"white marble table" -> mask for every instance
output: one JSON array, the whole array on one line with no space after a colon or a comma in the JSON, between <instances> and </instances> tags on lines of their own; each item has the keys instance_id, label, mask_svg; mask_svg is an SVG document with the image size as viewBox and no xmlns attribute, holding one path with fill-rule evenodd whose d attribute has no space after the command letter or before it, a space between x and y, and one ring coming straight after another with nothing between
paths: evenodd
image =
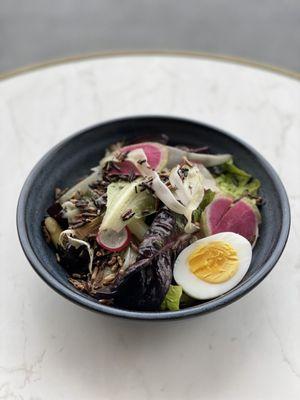
<instances>
[{"instance_id":1,"label":"white marble table","mask_svg":"<svg viewBox=\"0 0 300 400\"><path fill-rule=\"evenodd\" d=\"M154 56L127 57L95 59L59 65L0 81L0 184L2 216L0 226L0 399L52 400L137 399L274 400L300 399L300 105L300 82L289 77L247 66L207 59ZM44 284L28 264L18 242L15 224L16 202L22 183L36 161L53 145L70 134L90 125L113 118L138 114L161 114L185 117L203 121L232 132L250 142L275 166L287 188L291 204L293 221L289 242L280 262L263 283L243 299L224 309L204 317L174 322L135 322L101 316L80 308L59 296Z\"/></svg>"}]
</instances>

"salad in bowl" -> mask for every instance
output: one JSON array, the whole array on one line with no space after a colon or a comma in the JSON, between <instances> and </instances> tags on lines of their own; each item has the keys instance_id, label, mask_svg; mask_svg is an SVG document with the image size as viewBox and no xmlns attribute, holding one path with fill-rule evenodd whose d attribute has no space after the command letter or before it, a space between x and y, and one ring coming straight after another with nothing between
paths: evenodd
<instances>
[{"instance_id":1,"label":"salad in bowl","mask_svg":"<svg viewBox=\"0 0 300 400\"><path fill-rule=\"evenodd\" d=\"M42 227L45 238L56 254L57 260L67 272L69 280L77 290L108 306L138 311L175 311L223 295L239 284L249 269L253 248L258 240L261 218L259 209L263 202L259 194L260 181L238 167L238 162L229 154L212 154L208 147L194 148L168 145L164 143L150 141L131 144L117 143L106 149L106 154L92 170L89 175L70 188L55 188L55 202L48 209Z\"/></svg>"}]
</instances>

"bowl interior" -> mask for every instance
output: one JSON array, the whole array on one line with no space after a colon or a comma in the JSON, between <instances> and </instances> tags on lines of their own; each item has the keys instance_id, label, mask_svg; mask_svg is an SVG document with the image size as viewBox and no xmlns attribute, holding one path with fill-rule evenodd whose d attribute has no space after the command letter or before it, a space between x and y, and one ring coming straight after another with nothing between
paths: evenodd
<instances>
[{"instance_id":1,"label":"bowl interior","mask_svg":"<svg viewBox=\"0 0 300 400\"><path fill-rule=\"evenodd\" d=\"M120 120L96 126L69 138L52 149L35 167L25 184L20 199L18 213L18 224L20 239L26 254L36 270L49 284L62 294L74 301L95 310L116 314L116 310L102 305L90 297L76 291L68 281L64 269L57 263L54 253L46 243L43 237L40 226L46 211L53 201L54 187L69 187L84 175L89 173L90 168L97 165L108 145L123 139L143 138L150 140L161 134L165 134L169 136L171 144L198 146L209 146L212 151L217 153L230 152L238 166L246 170L262 182L261 194L266 201L261 210L263 223L260 229L260 236L254 250L251 266L243 281L230 292L218 298L195 306L193 311L184 310L174 313L165 313L164 317L177 317L191 313L202 313L218 308L238 298L257 284L269 271L262 271L263 267L274 253L278 253L277 259L283 249L286 238L282 232L284 221L288 213L288 204L285 197L285 193L277 176L267 162L254 151L236 139L213 128L201 124L179 119L158 117L145 117ZM147 314L149 318L162 313L136 313L125 310L121 310L118 315L144 318L142 314ZM281 249L278 248L279 237L281 241ZM274 266L269 264L269 270Z\"/></svg>"}]
</instances>

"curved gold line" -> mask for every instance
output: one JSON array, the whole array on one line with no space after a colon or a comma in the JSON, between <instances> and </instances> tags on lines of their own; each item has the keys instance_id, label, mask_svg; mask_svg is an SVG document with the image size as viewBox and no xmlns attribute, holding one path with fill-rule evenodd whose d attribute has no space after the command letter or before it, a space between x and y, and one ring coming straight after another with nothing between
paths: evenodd
<instances>
[{"instance_id":1,"label":"curved gold line","mask_svg":"<svg viewBox=\"0 0 300 400\"><path fill-rule=\"evenodd\" d=\"M34 64L8 71L0 74L0 81L14 77L26 73L50 67L73 62L78 62L93 59L122 57L129 56L133 57L144 56L161 56L174 57L199 58L211 60L227 62L229 63L242 65L275 73L294 79L300 80L300 73L292 71L279 67L250 60L234 56L202 52L192 51L149 50L147 51L119 51L97 52L67 57Z\"/></svg>"}]
</instances>

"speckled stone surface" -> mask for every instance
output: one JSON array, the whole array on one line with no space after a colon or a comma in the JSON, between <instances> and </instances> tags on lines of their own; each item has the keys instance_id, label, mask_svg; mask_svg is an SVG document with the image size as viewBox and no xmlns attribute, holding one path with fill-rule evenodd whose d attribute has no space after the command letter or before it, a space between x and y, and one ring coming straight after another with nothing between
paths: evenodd
<instances>
[{"instance_id":1,"label":"speckled stone surface","mask_svg":"<svg viewBox=\"0 0 300 400\"><path fill-rule=\"evenodd\" d=\"M300 82L287 77L245 66L209 60L172 57L129 57L89 60L40 70L0 82L0 183L2 215L0 237L1 270L0 291L0 398L37 400L68 399L199 399L298 399L300 395L300 246L300 205ZM118 117L149 114L171 115L199 120L229 131L248 141L268 159L279 173L288 191L292 210L292 229L287 247L277 266L258 288L236 303L215 313L199 318L174 322L138 322L109 318L83 310L60 297L43 283L28 264L18 242L15 224L15 212L18 195L25 178L34 164L51 146L70 134L93 124Z\"/></svg>"}]
</instances>

